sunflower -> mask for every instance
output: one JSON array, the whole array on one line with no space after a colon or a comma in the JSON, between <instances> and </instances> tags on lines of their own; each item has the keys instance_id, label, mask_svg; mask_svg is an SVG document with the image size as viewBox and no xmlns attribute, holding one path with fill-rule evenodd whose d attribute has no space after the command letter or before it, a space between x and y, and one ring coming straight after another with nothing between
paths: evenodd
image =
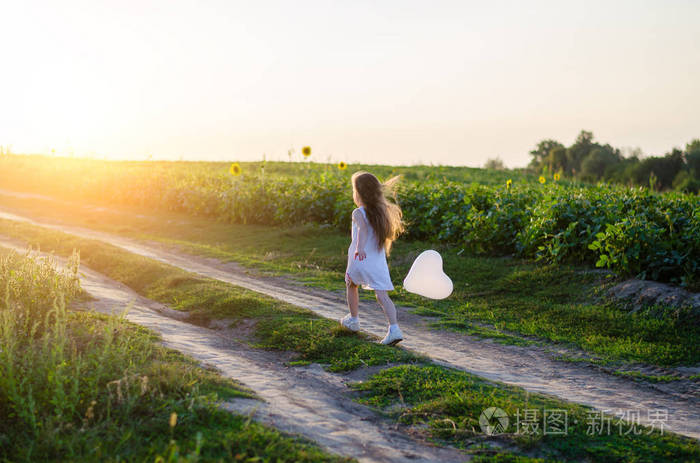
<instances>
[{"instance_id":1,"label":"sunflower","mask_svg":"<svg viewBox=\"0 0 700 463\"><path fill-rule=\"evenodd\" d=\"M304 157L307 157L311 155L311 148L310 146L306 146L302 148L302 153Z\"/></svg>"},{"instance_id":2,"label":"sunflower","mask_svg":"<svg viewBox=\"0 0 700 463\"><path fill-rule=\"evenodd\" d=\"M229 170L230 174L234 176L239 176L242 172L242 170L239 164L237 163L232 163Z\"/></svg>"},{"instance_id":3,"label":"sunflower","mask_svg":"<svg viewBox=\"0 0 700 463\"><path fill-rule=\"evenodd\" d=\"M546 182L546 178L544 176L540 176L539 178L539 182L542 184L545 184Z\"/></svg>"},{"instance_id":4,"label":"sunflower","mask_svg":"<svg viewBox=\"0 0 700 463\"><path fill-rule=\"evenodd\" d=\"M338 169L343 170L345 170L347 168L347 164L344 162L342 161L337 164Z\"/></svg>"},{"instance_id":5,"label":"sunflower","mask_svg":"<svg viewBox=\"0 0 700 463\"><path fill-rule=\"evenodd\" d=\"M509 190L511 188L512 184L512 179L508 179L506 182L506 186Z\"/></svg>"},{"instance_id":6,"label":"sunflower","mask_svg":"<svg viewBox=\"0 0 700 463\"><path fill-rule=\"evenodd\" d=\"M561 177L559 173L555 173L553 177L554 181L559 181Z\"/></svg>"}]
</instances>

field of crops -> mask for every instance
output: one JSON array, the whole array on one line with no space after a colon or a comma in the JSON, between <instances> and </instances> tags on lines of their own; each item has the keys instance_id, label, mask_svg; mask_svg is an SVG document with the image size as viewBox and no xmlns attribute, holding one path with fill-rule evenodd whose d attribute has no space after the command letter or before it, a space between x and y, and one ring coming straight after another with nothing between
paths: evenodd
<instances>
[{"instance_id":1,"label":"field of crops","mask_svg":"<svg viewBox=\"0 0 700 463\"><path fill-rule=\"evenodd\" d=\"M408 237L436 241L454 246L457 251L485 255L514 255L547 261L581 263L606 267L620 273L697 288L700 269L700 201L699 196L676 193L657 194L646 189L604 185L588 185L550 177L537 177L522 171L503 171L437 166L394 167L388 166L341 166L303 162L239 163L234 170L229 163L158 162L115 162L22 156L4 156L0 161L0 184L5 188L100 204L138 206L210 217L227 222L271 225L313 222L343 229L348 227L353 207L349 179L352 172L362 169L370 170L381 178L399 174L404 176L397 198L409 223Z\"/></svg>"}]
</instances>

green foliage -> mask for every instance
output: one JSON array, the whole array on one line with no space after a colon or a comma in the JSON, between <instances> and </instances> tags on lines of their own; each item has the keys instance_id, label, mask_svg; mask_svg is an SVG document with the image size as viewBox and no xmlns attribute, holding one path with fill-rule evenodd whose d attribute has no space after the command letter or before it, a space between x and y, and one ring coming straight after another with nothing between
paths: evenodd
<instances>
[{"instance_id":1,"label":"green foliage","mask_svg":"<svg viewBox=\"0 0 700 463\"><path fill-rule=\"evenodd\" d=\"M581 164L581 177L585 179L594 181L604 177L607 171L617 163L620 162L620 156L612 150L601 148L595 148L590 152L588 156L584 158Z\"/></svg>"},{"instance_id":2,"label":"green foliage","mask_svg":"<svg viewBox=\"0 0 700 463\"><path fill-rule=\"evenodd\" d=\"M689 172L695 172L695 170L691 171L681 170L676 176L673 181L672 187L675 191L679 191L684 193L693 194L698 194L700 191L700 175L694 175Z\"/></svg>"},{"instance_id":3,"label":"green foliage","mask_svg":"<svg viewBox=\"0 0 700 463\"><path fill-rule=\"evenodd\" d=\"M578 262L597 263L624 274L694 286L700 259L700 231L697 212L700 205L699 197L679 194L655 195L645 190L619 187L578 187L570 185L518 186L511 190L476 185L468 186L444 182L439 188L426 184L404 188L400 197L405 216L410 224L408 231L410 237L454 244L477 254L515 254L525 257L533 257L549 262Z\"/></svg>"},{"instance_id":4,"label":"green foliage","mask_svg":"<svg viewBox=\"0 0 700 463\"><path fill-rule=\"evenodd\" d=\"M675 178L684 168L683 152L674 148L671 152L662 157L649 157L639 161L631 171L632 178L638 185L643 185L653 176L654 180L654 189L661 190L671 189Z\"/></svg>"},{"instance_id":5,"label":"green foliage","mask_svg":"<svg viewBox=\"0 0 700 463\"><path fill-rule=\"evenodd\" d=\"M529 152L532 157L530 165L538 170L550 160L550 155L553 150L557 150L564 147L561 143L555 140L550 139L546 139L539 142L535 149Z\"/></svg>"},{"instance_id":6,"label":"green foliage","mask_svg":"<svg viewBox=\"0 0 700 463\"><path fill-rule=\"evenodd\" d=\"M599 145L593 142L593 134L589 131L582 130L577 137L573 145L570 146L567 150L567 161L568 173L573 175L581 171L580 167L583 161L589 154L594 149Z\"/></svg>"},{"instance_id":7,"label":"green foliage","mask_svg":"<svg viewBox=\"0 0 700 463\"><path fill-rule=\"evenodd\" d=\"M567 154L566 147L560 146L553 149L549 152L549 156L546 158L548 167L550 171L555 172L569 172L570 170Z\"/></svg>"},{"instance_id":8,"label":"green foliage","mask_svg":"<svg viewBox=\"0 0 700 463\"><path fill-rule=\"evenodd\" d=\"M546 185L541 185L522 177L515 179L513 185L468 183L441 178L420 166L413 176L426 175L421 181L404 181L397 196L408 225L408 238L437 241L482 255L517 255L552 262L584 262L606 266L620 273L694 286L699 263L697 213L700 203L696 195L673 194L655 195L643 189L599 185L594 187L554 181L553 175L548 175ZM99 170L95 174L77 177L85 171L80 164L67 167L53 159L46 167L33 158L9 157L0 179L11 183L21 177L23 186L62 197L88 199L108 204L143 206L157 210L173 211L213 218L230 223L276 225L298 225L310 222L343 230L348 229L353 206L348 172L321 165L289 165L289 174L282 173L283 163L267 164L264 184L257 163L244 164L242 176L231 177L223 163L160 163L148 170L145 163L87 163ZM619 154L610 146L593 143L591 133L583 132L569 151L594 155L612 159ZM30 165L39 172L28 186L22 175ZM378 171L396 173L396 169L379 166ZM658 182L674 181L659 173ZM674 153L673 163L680 162L680 154ZM491 170L488 175L498 176L504 173ZM437 172L455 173L436 166Z\"/></svg>"},{"instance_id":9,"label":"green foliage","mask_svg":"<svg viewBox=\"0 0 700 463\"><path fill-rule=\"evenodd\" d=\"M627 199L619 203L619 220L606 223L605 229L595 233L595 239L587 246L598 255L597 265L638 275L642 278L671 281L694 287L700 267L700 217L698 213L700 202L694 197L666 196L643 194L633 200Z\"/></svg>"},{"instance_id":10,"label":"green foliage","mask_svg":"<svg viewBox=\"0 0 700 463\"><path fill-rule=\"evenodd\" d=\"M700 139L694 139L686 145L685 154L685 160L689 170L693 175L696 178L700 177Z\"/></svg>"}]
</instances>

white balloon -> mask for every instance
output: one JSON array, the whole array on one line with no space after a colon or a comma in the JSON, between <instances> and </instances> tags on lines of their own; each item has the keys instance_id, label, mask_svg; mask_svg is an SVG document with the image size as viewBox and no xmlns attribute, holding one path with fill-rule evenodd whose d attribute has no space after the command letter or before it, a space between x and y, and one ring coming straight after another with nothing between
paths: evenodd
<instances>
[{"instance_id":1,"label":"white balloon","mask_svg":"<svg viewBox=\"0 0 700 463\"><path fill-rule=\"evenodd\" d=\"M444 273L442 259L439 253L433 250L428 250L423 252L417 257L403 283L404 288L408 291L431 299L443 299L449 296L453 290L453 284L450 278Z\"/></svg>"}]
</instances>

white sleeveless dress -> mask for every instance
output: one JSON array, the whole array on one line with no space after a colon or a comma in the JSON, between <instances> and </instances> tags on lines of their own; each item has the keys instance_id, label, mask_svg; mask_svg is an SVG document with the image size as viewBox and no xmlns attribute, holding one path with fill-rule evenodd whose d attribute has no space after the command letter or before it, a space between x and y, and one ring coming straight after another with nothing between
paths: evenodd
<instances>
[{"instance_id":1,"label":"white sleeveless dress","mask_svg":"<svg viewBox=\"0 0 700 463\"><path fill-rule=\"evenodd\" d=\"M361 261L354 256L357 249L359 230L357 225L353 219L352 225L352 241L348 250L348 262L346 272L346 276L350 278L355 284L360 285L365 289L392 291L394 287L391 281L384 246L378 249L377 240L375 233L368 221L364 207L359 208L368 224L367 237L364 250L366 254L366 258Z\"/></svg>"}]
</instances>

